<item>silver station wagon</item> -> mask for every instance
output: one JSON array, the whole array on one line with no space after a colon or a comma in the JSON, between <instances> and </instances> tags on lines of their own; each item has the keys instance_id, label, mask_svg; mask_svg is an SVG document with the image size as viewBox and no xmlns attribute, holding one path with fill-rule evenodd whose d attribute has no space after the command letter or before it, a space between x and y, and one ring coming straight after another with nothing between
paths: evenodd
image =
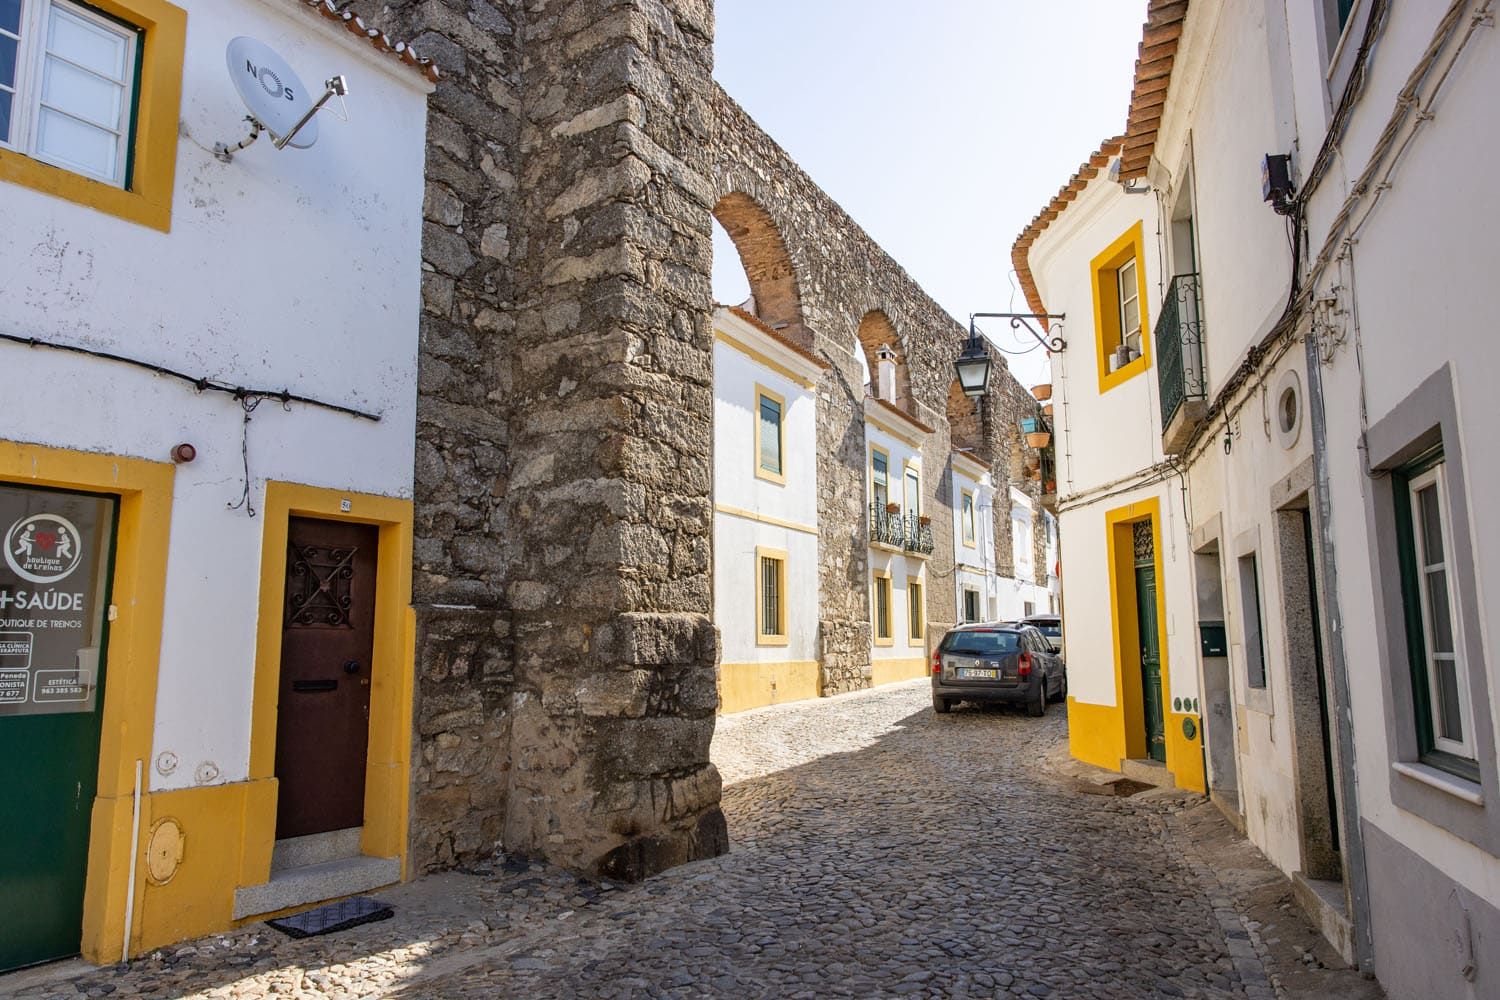
<instances>
[{"instance_id":1,"label":"silver station wagon","mask_svg":"<svg viewBox=\"0 0 1500 1000\"><path fill-rule=\"evenodd\" d=\"M949 631L934 652L931 677L934 711L946 714L958 701L1025 704L1031 717L1043 716L1048 702L1065 700L1067 689L1066 671L1062 657L1054 652L1046 637L1035 626L1001 622L961 625Z\"/></svg>"}]
</instances>

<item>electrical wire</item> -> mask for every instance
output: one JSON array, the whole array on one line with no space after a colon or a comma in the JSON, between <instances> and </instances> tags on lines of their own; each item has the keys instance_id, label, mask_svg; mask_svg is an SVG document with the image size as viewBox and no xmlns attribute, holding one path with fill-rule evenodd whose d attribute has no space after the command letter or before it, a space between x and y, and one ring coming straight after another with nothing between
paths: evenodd
<instances>
[{"instance_id":1,"label":"electrical wire","mask_svg":"<svg viewBox=\"0 0 1500 1000\"><path fill-rule=\"evenodd\" d=\"M342 413L357 418L379 423L382 415L293 393L288 390L261 389L235 385L207 377L195 376L161 365L113 353L80 346L0 333L0 340L34 348L43 348L108 360L138 368L186 383L199 392L212 391L228 394L242 403L248 399L276 399L285 406L294 402Z\"/></svg>"}]
</instances>

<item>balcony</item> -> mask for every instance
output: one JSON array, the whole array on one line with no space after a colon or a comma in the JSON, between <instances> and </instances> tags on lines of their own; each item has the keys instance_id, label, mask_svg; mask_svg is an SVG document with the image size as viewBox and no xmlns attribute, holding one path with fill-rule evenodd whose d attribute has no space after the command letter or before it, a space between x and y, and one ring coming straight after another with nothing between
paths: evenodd
<instances>
[{"instance_id":1,"label":"balcony","mask_svg":"<svg viewBox=\"0 0 1500 1000\"><path fill-rule=\"evenodd\" d=\"M900 549L905 548L906 534L906 519L899 513L893 513L887 510L884 504L872 503L870 507L870 536L871 544Z\"/></svg>"},{"instance_id":2,"label":"balcony","mask_svg":"<svg viewBox=\"0 0 1500 1000\"><path fill-rule=\"evenodd\" d=\"M1206 375L1203 362L1203 326L1199 274L1178 274L1172 278L1161 306L1155 330L1155 335L1162 418L1164 454L1177 454L1183 451L1207 412Z\"/></svg>"},{"instance_id":3,"label":"balcony","mask_svg":"<svg viewBox=\"0 0 1500 1000\"><path fill-rule=\"evenodd\" d=\"M922 556L929 556L935 548L932 528L930 522L923 524L923 518L916 516L907 516L905 530L905 542L904 546L907 551Z\"/></svg>"}]
</instances>

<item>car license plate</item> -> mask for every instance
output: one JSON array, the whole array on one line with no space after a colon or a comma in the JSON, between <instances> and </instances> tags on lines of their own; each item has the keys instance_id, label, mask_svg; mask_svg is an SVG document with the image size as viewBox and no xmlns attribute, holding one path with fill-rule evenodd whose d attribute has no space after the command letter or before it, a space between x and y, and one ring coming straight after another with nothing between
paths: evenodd
<instances>
[{"instance_id":1,"label":"car license plate","mask_svg":"<svg viewBox=\"0 0 1500 1000\"><path fill-rule=\"evenodd\" d=\"M960 679L998 679L999 673L998 669L986 668L959 668L957 674Z\"/></svg>"}]
</instances>

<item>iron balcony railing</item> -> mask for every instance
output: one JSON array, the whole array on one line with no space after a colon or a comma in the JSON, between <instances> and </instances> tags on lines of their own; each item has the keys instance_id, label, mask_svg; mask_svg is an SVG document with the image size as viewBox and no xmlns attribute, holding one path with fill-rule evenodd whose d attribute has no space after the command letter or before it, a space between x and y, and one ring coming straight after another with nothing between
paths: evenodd
<instances>
[{"instance_id":1,"label":"iron balcony railing","mask_svg":"<svg viewBox=\"0 0 1500 1000\"><path fill-rule=\"evenodd\" d=\"M1206 383L1202 352L1204 331L1202 317L1199 273L1174 275L1169 285L1158 316L1155 332L1163 430L1167 429L1183 402L1206 399Z\"/></svg>"},{"instance_id":2,"label":"iron balcony railing","mask_svg":"<svg viewBox=\"0 0 1500 1000\"><path fill-rule=\"evenodd\" d=\"M905 520L901 514L889 512L884 504L872 503L870 507L870 537L872 542L900 548L905 545Z\"/></svg>"},{"instance_id":3,"label":"iron balcony railing","mask_svg":"<svg viewBox=\"0 0 1500 1000\"><path fill-rule=\"evenodd\" d=\"M931 522L924 524L919 516L907 516L905 550L925 555L930 555L935 547Z\"/></svg>"}]
</instances>

